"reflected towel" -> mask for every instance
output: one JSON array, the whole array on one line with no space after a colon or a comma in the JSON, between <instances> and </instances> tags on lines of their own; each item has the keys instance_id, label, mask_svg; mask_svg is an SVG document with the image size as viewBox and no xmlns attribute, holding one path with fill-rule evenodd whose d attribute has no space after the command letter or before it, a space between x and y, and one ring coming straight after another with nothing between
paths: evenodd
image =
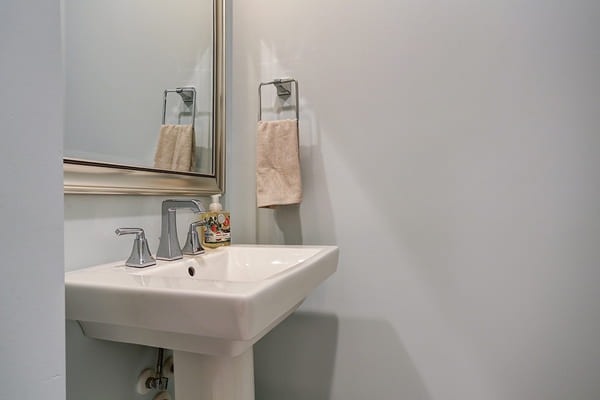
<instances>
[{"instance_id":1,"label":"reflected towel","mask_svg":"<svg viewBox=\"0 0 600 400\"><path fill-rule=\"evenodd\" d=\"M256 173L257 195L257 207L275 208L279 205L299 204L302 200L302 189L300 169L299 154L298 121L294 120L264 121L258 121L257 138L257 168Z\"/></svg>"},{"instance_id":2,"label":"reflected towel","mask_svg":"<svg viewBox=\"0 0 600 400\"><path fill-rule=\"evenodd\" d=\"M154 168L188 172L195 170L195 133L192 125L162 125L154 161Z\"/></svg>"}]
</instances>

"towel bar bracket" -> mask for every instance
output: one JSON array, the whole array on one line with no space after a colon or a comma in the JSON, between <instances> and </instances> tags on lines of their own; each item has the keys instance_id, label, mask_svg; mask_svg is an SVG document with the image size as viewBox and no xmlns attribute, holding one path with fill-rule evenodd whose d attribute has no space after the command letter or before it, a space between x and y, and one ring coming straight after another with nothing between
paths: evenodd
<instances>
[{"instance_id":1,"label":"towel bar bracket","mask_svg":"<svg viewBox=\"0 0 600 400\"><path fill-rule=\"evenodd\" d=\"M291 82L275 82L274 85L276 86L277 90L277 95L281 98L287 98L291 95L292 91L292 86Z\"/></svg>"},{"instance_id":2,"label":"towel bar bracket","mask_svg":"<svg viewBox=\"0 0 600 400\"><path fill-rule=\"evenodd\" d=\"M184 90L187 89L195 89L193 88L179 88L175 89L176 94L177 93L181 96L182 100L186 105L186 106L190 106L193 103L194 99L195 90Z\"/></svg>"}]
</instances>

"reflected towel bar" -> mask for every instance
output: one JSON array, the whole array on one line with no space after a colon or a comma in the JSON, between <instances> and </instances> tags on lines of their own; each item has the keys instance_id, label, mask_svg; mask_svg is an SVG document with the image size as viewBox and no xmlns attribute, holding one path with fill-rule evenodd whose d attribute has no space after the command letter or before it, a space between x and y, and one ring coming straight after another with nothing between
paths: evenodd
<instances>
[{"instance_id":1,"label":"reflected towel bar","mask_svg":"<svg viewBox=\"0 0 600 400\"><path fill-rule=\"evenodd\" d=\"M189 107L191 102L192 108L192 127L195 127L196 98L196 91L194 87L181 87L174 89L168 89L164 90L163 103L163 109L162 124L165 125L166 115L167 97L168 93L178 93L181 97L185 105Z\"/></svg>"},{"instance_id":2,"label":"reflected towel bar","mask_svg":"<svg viewBox=\"0 0 600 400\"><path fill-rule=\"evenodd\" d=\"M258 89L259 101L258 120L261 121L262 119L262 87L266 85L275 85L277 89L277 93L280 98L286 98L290 96L292 91L291 88L291 84L294 83L295 87L296 113L296 119L299 120L299 106L298 83L295 79L291 78L284 78L280 79L275 79L271 81L265 82L261 82Z\"/></svg>"}]
</instances>

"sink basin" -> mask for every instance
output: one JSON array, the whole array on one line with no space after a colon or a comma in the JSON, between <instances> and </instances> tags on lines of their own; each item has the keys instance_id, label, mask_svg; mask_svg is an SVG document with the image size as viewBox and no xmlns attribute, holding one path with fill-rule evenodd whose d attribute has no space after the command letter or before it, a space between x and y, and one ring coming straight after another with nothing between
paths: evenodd
<instances>
[{"instance_id":1,"label":"sink basin","mask_svg":"<svg viewBox=\"0 0 600 400\"><path fill-rule=\"evenodd\" d=\"M173 349L175 368L175 394L177 399L194 400L254 400L253 344L294 311L314 288L337 269L338 248L333 246L276 246L235 245L216 249L207 249L205 255L187 256L177 261L158 261L156 266L141 269L126 267L122 261L65 273L66 301L66 318L78 321L85 335L94 338Z\"/></svg>"},{"instance_id":2,"label":"sink basin","mask_svg":"<svg viewBox=\"0 0 600 400\"><path fill-rule=\"evenodd\" d=\"M233 246L220 249L223 251L206 250L212 253L187 259L183 262L167 263L162 266L140 273L140 275L171 278L183 278L187 280L191 277L195 280L202 280L234 282L255 282L271 278L284 271L299 264L317 254L322 249L313 247L267 247L245 246ZM190 274L190 268L195 269Z\"/></svg>"},{"instance_id":3,"label":"sink basin","mask_svg":"<svg viewBox=\"0 0 600 400\"><path fill-rule=\"evenodd\" d=\"M336 270L338 258L338 248L333 246L280 246L235 245L208 250L203 255L187 256L177 261L158 261L156 266L139 269L127 267L121 262L102 265L65 273L66 299L66 318L79 321L85 335L94 338L153 346L199 354L230 357L235 357L250 349L252 345L297 308L312 290Z\"/></svg>"}]
</instances>

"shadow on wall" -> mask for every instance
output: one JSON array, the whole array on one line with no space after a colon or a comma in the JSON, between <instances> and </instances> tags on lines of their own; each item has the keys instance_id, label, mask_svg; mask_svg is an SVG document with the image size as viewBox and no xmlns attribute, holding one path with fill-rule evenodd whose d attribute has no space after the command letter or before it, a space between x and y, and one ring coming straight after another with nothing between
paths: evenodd
<instances>
[{"instance_id":1,"label":"shadow on wall","mask_svg":"<svg viewBox=\"0 0 600 400\"><path fill-rule=\"evenodd\" d=\"M67 379L66 386L67 400L78 400L129 399L150 400L157 393L152 391L148 394L143 396L136 393L135 389L138 377L141 371L147 368L153 368L156 362L156 349L151 347L106 341L85 337L76 321L66 321L66 373ZM169 381L169 390L173 396L173 385Z\"/></svg>"},{"instance_id":2,"label":"shadow on wall","mask_svg":"<svg viewBox=\"0 0 600 400\"><path fill-rule=\"evenodd\" d=\"M335 400L392 399L431 400L430 396L415 366L392 325L388 321L365 319L339 319L335 315L300 311L293 314L254 346L256 399L265 400Z\"/></svg>"},{"instance_id":3,"label":"shadow on wall","mask_svg":"<svg viewBox=\"0 0 600 400\"><path fill-rule=\"evenodd\" d=\"M334 365L336 355L338 331L338 320L336 316L331 314L296 312L289 317L257 343L254 347L255 377L255 390L257 399L268 400L284 399L289 400L322 400L329 399L332 385Z\"/></svg>"},{"instance_id":4,"label":"shadow on wall","mask_svg":"<svg viewBox=\"0 0 600 400\"><path fill-rule=\"evenodd\" d=\"M283 206L274 211L274 215L275 221L283 236L284 243L287 245L303 245L302 226L300 218L300 205L291 205L289 206Z\"/></svg>"}]
</instances>

